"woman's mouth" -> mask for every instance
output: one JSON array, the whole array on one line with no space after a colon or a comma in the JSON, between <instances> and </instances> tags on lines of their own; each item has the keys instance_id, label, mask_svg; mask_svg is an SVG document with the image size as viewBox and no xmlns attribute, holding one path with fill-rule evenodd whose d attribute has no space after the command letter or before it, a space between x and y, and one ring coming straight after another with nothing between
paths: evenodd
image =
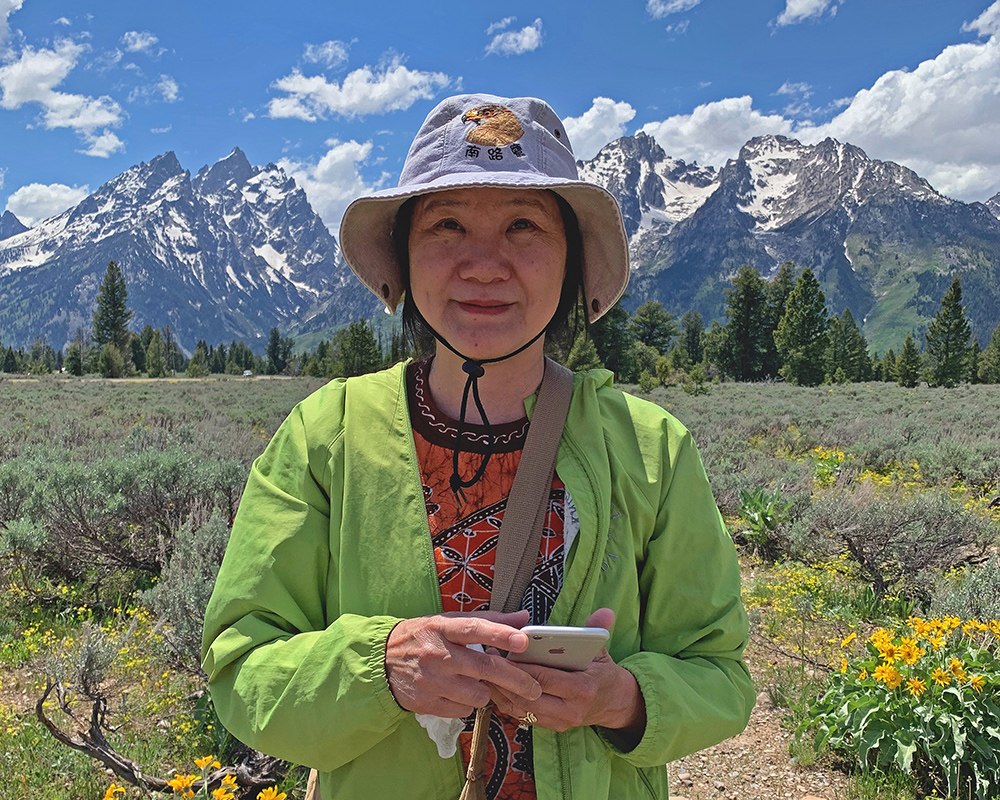
<instances>
[{"instance_id":1,"label":"woman's mouth","mask_svg":"<svg viewBox=\"0 0 1000 800\"><path fill-rule=\"evenodd\" d=\"M494 316L502 314L514 304L491 300L469 300L467 301L457 301L459 306L464 312L476 315L487 316Z\"/></svg>"}]
</instances>

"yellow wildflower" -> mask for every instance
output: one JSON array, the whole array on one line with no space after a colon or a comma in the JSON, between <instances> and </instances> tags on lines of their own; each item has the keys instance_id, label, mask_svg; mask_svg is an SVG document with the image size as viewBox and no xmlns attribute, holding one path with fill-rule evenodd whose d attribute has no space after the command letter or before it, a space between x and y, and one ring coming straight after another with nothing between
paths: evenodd
<instances>
[{"instance_id":1,"label":"yellow wildflower","mask_svg":"<svg viewBox=\"0 0 1000 800\"><path fill-rule=\"evenodd\" d=\"M227 773L222 779L222 785L227 788L232 789L237 788L237 781L235 777L231 773Z\"/></svg>"},{"instance_id":2,"label":"yellow wildflower","mask_svg":"<svg viewBox=\"0 0 1000 800\"><path fill-rule=\"evenodd\" d=\"M106 791L103 800L116 800L116 793L126 794L126 788L118 786L113 782Z\"/></svg>"},{"instance_id":3,"label":"yellow wildflower","mask_svg":"<svg viewBox=\"0 0 1000 800\"><path fill-rule=\"evenodd\" d=\"M966 680L966 673L964 669L964 663L960 660L956 658L953 658L950 663L949 668L952 673L955 677L957 681L962 682Z\"/></svg>"},{"instance_id":4,"label":"yellow wildflower","mask_svg":"<svg viewBox=\"0 0 1000 800\"><path fill-rule=\"evenodd\" d=\"M841 648L847 647L851 642L855 640L857 635L856 632L853 632L843 640L841 644Z\"/></svg>"},{"instance_id":5,"label":"yellow wildflower","mask_svg":"<svg viewBox=\"0 0 1000 800\"><path fill-rule=\"evenodd\" d=\"M969 681L969 684L975 691L980 692L983 690L985 682L983 677L979 675L972 675Z\"/></svg>"},{"instance_id":6,"label":"yellow wildflower","mask_svg":"<svg viewBox=\"0 0 1000 800\"><path fill-rule=\"evenodd\" d=\"M848 667L848 663L846 658L842 658L841 667L841 673L844 674L847 672Z\"/></svg>"},{"instance_id":7,"label":"yellow wildflower","mask_svg":"<svg viewBox=\"0 0 1000 800\"><path fill-rule=\"evenodd\" d=\"M942 686L947 686L951 680L951 676L946 672L937 667L932 673L931 678L937 683Z\"/></svg>"},{"instance_id":8,"label":"yellow wildflower","mask_svg":"<svg viewBox=\"0 0 1000 800\"><path fill-rule=\"evenodd\" d=\"M217 769L221 767L220 763L211 755L196 759L193 761L197 767L203 770L211 765L211 767Z\"/></svg>"},{"instance_id":9,"label":"yellow wildflower","mask_svg":"<svg viewBox=\"0 0 1000 800\"><path fill-rule=\"evenodd\" d=\"M876 668L873 674L875 680L883 682L890 689L894 689L898 687L902 681L902 677L898 670L887 664L883 664Z\"/></svg>"},{"instance_id":10,"label":"yellow wildflower","mask_svg":"<svg viewBox=\"0 0 1000 800\"><path fill-rule=\"evenodd\" d=\"M217 800L234 800L235 796L230 790L225 787L220 787L212 791L213 797Z\"/></svg>"},{"instance_id":11,"label":"yellow wildflower","mask_svg":"<svg viewBox=\"0 0 1000 800\"><path fill-rule=\"evenodd\" d=\"M858 678L859 680L863 680L867 679L868 675L868 673L866 669L862 669L862 670L859 674Z\"/></svg>"},{"instance_id":12,"label":"yellow wildflower","mask_svg":"<svg viewBox=\"0 0 1000 800\"><path fill-rule=\"evenodd\" d=\"M286 796L285 792L279 793L275 787L268 787L257 794L257 800L285 800Z\"/></svg>"},{"instance_id":13,"label":"yellow wildflower","mask_svg":"<svg viewBox=\"0 0 1000 800\"><path fill-rule=\"evenodd\" d=\"M178 775L166 783L173 789L174 793L180 795L187 800L191 800L194 796L193 783L201 777L197 775Z\"/></svg>"},{"instance_id":14,"label":"yellow wildflower","mask_svg":"<svg viewBox=\"0 0 1000 800\"><path fill-rule=\"evenodd\" d=\"M918 698L926 689L926 685L924 681L918 678L912 678L907 681L907 687L911 695Z\"/></svg>"}]
</instances>

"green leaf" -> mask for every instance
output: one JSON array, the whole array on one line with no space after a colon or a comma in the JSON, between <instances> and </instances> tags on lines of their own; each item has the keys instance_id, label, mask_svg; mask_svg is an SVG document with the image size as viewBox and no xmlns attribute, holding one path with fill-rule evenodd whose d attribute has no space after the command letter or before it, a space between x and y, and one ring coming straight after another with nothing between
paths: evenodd
<instances>
[{"instance_id":1,"label":"green leaf","mask_svg":"<svg viewBox=\"0 0 1000 800\"><path fill-rule=\"evenodd\" d=\"M913 757L917 749L913 735L908 731L902 731L897 733L895 737L896 747L896 751L894 760L897 766L908 775L911 771L911 765Z\"/></svg>"}]
</instances>

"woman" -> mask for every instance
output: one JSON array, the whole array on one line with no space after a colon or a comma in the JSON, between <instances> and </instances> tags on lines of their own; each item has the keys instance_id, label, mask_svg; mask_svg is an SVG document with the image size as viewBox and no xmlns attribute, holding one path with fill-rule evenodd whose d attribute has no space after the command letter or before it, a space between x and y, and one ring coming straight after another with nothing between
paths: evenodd
<instances>
[{"instance_id":1,"label":"woman","mask_svg":"<svg viewBox=\"0 0 1000 800\"><path fill-rule=\"evenodd\" d=\"M428 329L437 340L434 358L326 386L296 407L253 466L206 618L203 662L221 720L239 739L262 751L319 769L323 798L458 798L464 778L472 710L492 699L499 710L490 729L487 794L491 797L667 798L665 763L742 731L754 700L742 654L747 635L734 550L715 506L699 456L685 428L659 408L616 391L603 369L577 375L557 459L538 562L519 614L488 612L497 534L544 368L544 336L562 324L582 293L592 322L619 300L628 278L627 242L616 202L604 189L579 181L567 135L554 111L539 100L470 95L447 99L431 112L410 149L398 186L353 202L341 225L341 246L354 272L393 312L404 295L404 324ZM518 629L529 622L610 628L609 645L584 672L570 672L508 661L497 651L524 651L528 638Z\"/></svg>"}]
</instances>

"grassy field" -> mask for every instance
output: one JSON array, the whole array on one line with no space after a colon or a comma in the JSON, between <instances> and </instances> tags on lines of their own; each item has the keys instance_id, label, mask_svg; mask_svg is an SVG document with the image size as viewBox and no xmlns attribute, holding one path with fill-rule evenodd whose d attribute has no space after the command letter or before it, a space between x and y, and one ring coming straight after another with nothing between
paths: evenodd
<instances>
[{"instance_id":1,"label":"grassy field","mask_svg":"<svg viewBox=\"0 0 1000 800\"><path fill-rule=\"evenodd\" d=\"M195 773L194 758L231 752L232 745L215 722L190 650L191 620L165 619L174 593L194 591L166 566L192 540L231 521L249 465L293 405L323 383L313 379L71 380L0 380L0 784L19 796L51 800L100 800L113 779L96 762L57 742L34 717L47 676L76 686L74 708L86 718L91 707L79 688L83 654L105 653L99 693L108 699L111 744L153 776ZM1000 490L1000 395L991 387L911 390L877 383L807 389L780 384L720 384L707 395L690 396L678 389L656 389L650 397L692 429L722 511L738 545L744 572L744 598L754 628L749 652L759 689L787 710L790 726L807 720L811 701L830 686L845 660L866 657L858 647L879 627L903 626L909 616L993 614L989 608L972 608L962 589L989 579L962 564L983 561L995 548ZM293 770L280 788L292 798L302 796L303 773ZM76 727L49 699L46 712L68 732ZM801 762L814 759L808 732L793 753ZM986 688L996 696L1000 674ZM879 798L878 780L866 797Z\"/></svg>"}]
</instances>

